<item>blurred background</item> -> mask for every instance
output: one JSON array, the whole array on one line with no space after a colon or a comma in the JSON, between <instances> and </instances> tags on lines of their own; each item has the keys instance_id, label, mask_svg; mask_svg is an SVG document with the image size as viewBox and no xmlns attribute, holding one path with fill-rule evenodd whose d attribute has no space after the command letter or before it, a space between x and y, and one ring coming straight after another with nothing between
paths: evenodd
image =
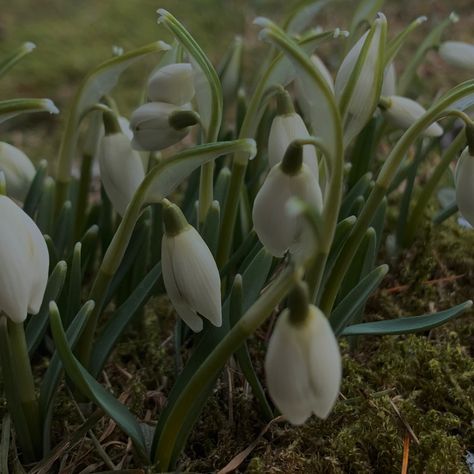
<instances>
[{"instance_id":1,"label":"blurred background","mask_svg":"<svg viewBox=\"0 0 474 474\"><path fill-rule=\"evenodd\" d=\"M280 22L299 1L267 0L20 0L11 1L3 0L0 10L0 56L17 47L25 41L33 41L37 46L35 52L19 63L0 83L0 98L27 97L50 97L62 111L58 117L49 117L44 114L24 116L21 123L10 121L1 129L2 139L24 148L35 160L55 154L60 129L65 118L68 105L78 85L86 73L112 55L112 48L117 45L126 51L160 39L170 40L170 36L157 23L156 8L166 8L181 20L216 64L235 35L243 35L245 43L245 77L248 83L266 51L265 47L257 38L257 29L252 23L254 16L263 15ZM403 58L413 53L414 47L431 28L449 15L454 10L460 17L460 21L446 30L445 38L474 42L474 14L472 0L419 0L387 0L383 10L388 19L391 37L417 16L428 15L428 21L418 29L401 52L397 67L403 66ZM114 93L122 110L126 114L139 103L141 89L147 73L153 66L153 57L147 62L142 62L125 73ZM323 9L315 21L315 26L348 28L356 3L350 0L335 0ZM429 81L435 91L468 78L465 72L445 74L443 62L433 52L420 72L421 79ZM320 53L334 73L341 59L341 46L332 43Z\"/></svg>"}]
</instances>

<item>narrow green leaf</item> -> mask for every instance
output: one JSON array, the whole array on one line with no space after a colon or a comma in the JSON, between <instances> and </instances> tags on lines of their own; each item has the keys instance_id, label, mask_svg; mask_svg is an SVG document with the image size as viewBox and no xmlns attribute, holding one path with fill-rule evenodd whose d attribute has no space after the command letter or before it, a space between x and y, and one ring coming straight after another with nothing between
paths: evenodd
<instances>
[{"instance_id":1,"label":"narrow green leaf","mask_svg":"<svg viewBox=\"0 0 474 474\"><path fill-rule=\"evenodd\" d=\"M295 7L288 16L285 22L284 29L291 34L298 34L302 32L311 25L315 17L323 7L327 5L332 0L322 0L312 1L304 0Z\"/></svg>"},{"instance_id":2,"label":"narrow green leaf","mask_svg":"<svg viewBox=\"0 0 474 474\"><path fill-rule=\"evenodd\" d=\"M99 235L99 227L96 225L91 225L84 234L81 240L82 248L81 254L82 258L81 265L83 277L87 269L91 263L93 263L95 253Z\"/></svg>"},{"instance_id":3,"label":"narrow green leaf","mask_svg":"<svg viewBox=\"0 0 474 474\"><path fill-rule=\"evenodd\" d=\"M214 256L216 254L219 235L220 219L220 209L219 202L215 200L212 204L208 212L204 226L202 231L202 235L204 240Z\"/></svg>"},{"instance_id":4,"label":"narrow green leaf","mask_svg":"<svg viewBox=\"0 0 474 474\"><path fill-rule=\"evenodd\" d=\"M346 327L342 333L341 336L358 335L391 335L404 334L428 330L445 323L469 310L472 306L472 301L469 300L463 303L446 310L440 312L418 316L413 316L400 318L389 320L358 324Z\"/></svg>"},{"instance_id":5,"label":"narrow green leaf","mask_svg":"<svg viewBox=\"0 0 474 474\"><path fill-rule=\"evenodd\" d=\"M48 112L51 114L56 114L60 112L50 99L32 99L22 98L20 99L12 99L0 101L0 123L1 123L14 117L25 113L44 112Z\"/></svg>"},{"instance_id":6,"label":"narrow green leaf","mask_svg":"<svg viewBox=\"0 0 474 474\"><path fill-rule=\"evenodd\" d=\"M161 275L161 263L157 263L148 273L127 299L114 313L98 337L95 342L91 360L91 374L98 375L102 369L108 357L135 314L147 301L152 294L155 285Z\"/></svg>"},{"instance_id":7,"label":"narrow green leaf","mask_svg":"<svg viewBox=\"0 0 474 474\"><path fill-rule=\"evenodd\" d=\"M10 441L10 436L11 424L10 415L6 412L2 420L1 430L0 453L0 472L4 474L9 474L8 461L9 457Z\"/></svg>"},{"instance_id":8,"label":"narrow green leaf","mask_svg":"<svg viewBox=\"0 0 474 474\"><path fill-rule=\"evenodd\" d=\"M73 217L72 212L72 205L70 201L66 201L63 206L60 213L53 236L53 240L58 256L60 257L64 256L67 252L70 240L72 233Z\"/></svg>"},{"instance_id":9,"label":"narrow green leaf","mask_svg":"<svg viewBox=\"0 0 474 474\"><path fill-rule=\"evenodd\" d=\"M74 247L72 258L72 263L70 269L68 285L67 302L64 313L64 320L63 322L66 329L68 328L74 316L79 311L81 298L82 271L81 264L81 256L82 244L78 241Z\"/></svg>"},{"instance_id":10,"label":"narrow green leaf","mask_svg":"<svg viewBox=\"0 0 474 474\"><path fill-rule=\"evenodd\" d=\"M26 327L25 334L29 354L32 356L43 338L47 328L49 316L49 301L56 301L60 295L66 278L67 270L67 265L65 261L60 261L55 266L49 277L42 304L38 313L30 318Z\"/></svg>"},{"instance_id":11,"label":"narrow green leaf","mask_svg":"<svg viewBox=\"0 0 474 474\"><path fill-rule=\"evenodd\" d=\"M43 188L43 184L47 174L47 167L48 165L46 160L42 160L39 164L34 178L31 184L23 206L23 210L31 217L33 218L37 208L38 204L40 201Z\"/></svg>"},{"instance_id":12,"label":"narrow green leaf","mask_svg":"<svg viewBox=\"0 0 474 474\"><path fill-rule=\"evenodd\" d=\"M55 351L49 363L48 368L42 379L40 387L40 393L39 400L40 410L43 418L46 422L54 398L56 394L63 365L60 357L57 351ZM75 316L68 328L66 332L67 343L71 351L73 350L84 328L88 317L94 306L94 302L90 299L82 307ZM49 311L49 302L48 309Z\"/></svg>"},{"instance_id":13,"label":"narrow green leaf","mask_svg":"<svg viewBox=\"0 0 474 474\"><path fill-rule=\"evenodd\" d=\"M58 353L61 359L67 374L77 388L84 395L104 410L132 440L136 448L143 458L147 458L143 434L137 419L131 414L127 407L122 404L116 399L95 380L78 361L71 351L66 337L57 306L53 302L50 306L50 317L51 329Z\"/></svg>"},{"instance_id":14,"label":"narrow green leaf","mask_svg":"<svg viewBox=\"0 0 474 474\"><path fill-rule=\"evenodd\" d=\"M450 205L447 206L436 214L433 219L433 222L438 225L440 224L456 213L458 211L458 207L457 204L454 200Z\"/></svg>"},{"instance_id":15,"label":"narrow green leaf","mask_svg":"<svg viewBox=\"0 0 474 474\"><path fill-rule=\"evenodd\" d=\"M47 177L44 181L43 186L36 222L42 233L51 235L53 231L55 196L55 183L53 178Z\"/></svg>"},{"instance_id":16,"label":"narrow green leaf","mask_svg":"<svg viewBox=\"0 0 474 474\"><path fill-rule=\"evenodd\" d=\"M339 220L345 219L350 215L355 215L351 211L353 208L355 199L361 196L364 197L369 189L372 181L372 172L367 172L351 187L345 196L342 202L339 213Z\"/></svg>"},{"instance_id":17,"label":"narrow green leaf","mask_svg":"<svg viewBox=\"0 0 474 474\"><path fill-rule=\"evenodd\" d=\"M358 283L334 309L329 319L334 332L337 337L349 323L350 324L359 311L365 304L370 295L377 289L384 277L388 271L388 265L382 265L373 270Z\"/></svg>"}]
</instances>

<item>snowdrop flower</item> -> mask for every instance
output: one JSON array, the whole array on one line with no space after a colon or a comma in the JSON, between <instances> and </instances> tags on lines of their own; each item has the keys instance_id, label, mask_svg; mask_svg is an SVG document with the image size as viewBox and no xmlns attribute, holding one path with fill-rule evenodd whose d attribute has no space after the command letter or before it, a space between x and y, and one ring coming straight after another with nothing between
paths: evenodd
<instances>
[{"instance_id":1,"label":"snowdrop flower","mask_svg":"<svg viewBox=\"0 0 474 474\"><path fill-rule=\"evenodd\" d=\"M278 112L272 122L269 134L268 147L268 159L270 167L273 167L281 162L291 142L297 139L305 139L311 137L301 116L295 112L291 99L288 93L285 91L279 95L278 102ZM319 176L318 163L316 150L314 146L310 145L304 145L303 150L303 160L305 164L311 171L317 180Z\"/></svg>"},{"instance_id":2,"label":"snowdrop flower","mask_svg":"<svg viewBox=\"0 0 474 474\"><path fill-rule=\"evenodd\" d=\"M469 147L466 147L460 157L456 166L455 173L456 203L457 201L458 208L464 218L468 221L471 226L474 226L474 156L471 155L469 151Z\"/></svg>"},{"instance_id":3,"label":"snowdrop flower","mask_svg":"<svg viewBox=\"0 0 474 474\"><path fill-rule=\"evenodd\" d=\"M426 111L422 106L415 101L405 97L397 96L383 97L379 104L383 111L384 115L388 122L393 126L404 130L407 129L423 115ZM443 130L437 123L433 123L422 133L426 136L433 137L437 137L443 135Z\"/></svg>"},{"instance_id":4,"label":"snowdrop flower","mask_svg":"<svg viewBox=\"0 0 474 474\"><path fill-rule=\"evenodd\" d=\"M300 302L293 303L294 295L290 295L290 308L283 311L278 319L270 340L265 360L265 371L269 393L276 406L290 423L297 425L303 424L312 413L325 420L331 411L338 397L342 374L341 358L337 341L328 320L317 307Z\"/></svg>"},{"instance_id":5,"label":"snowdrop flower","mask_svg":"<svg viewBox=\"0 0 474 474\"><path fill-rule=\"evenodd\" d=\"M133 112L130 122L130 127L134 136L132 143L133 148L137 150L154 151L158 151L175 144L183 139L189 133L189 127L198 123L198 118L197 114L188 108L181 107L163 102L151 102L141 106Z\"/></svg>"},{"instance_id":6,"label":"snowdrop flower","mask_svg":"<svg viewBox=\"0 0 474 474\"><path fill-rule=\"evenodd\" d=\"M105 134L101 141L99 152L99 163L101 179L106 193L112 204L116 212L122 217L135 192L143 180L145 175L143 167L139 153L133 150L129 138L122 131L119 123L112 114L104 114L105 130Z\"/></svg>"},{"instance_id":7,"label":"snowdrop flower","mask_svg":"<svg viewBox=\"0 0 474 474\"><path fill-rule=\"evenodd\" d=\"M448 41L441 44L439 51L440 56L449 64L460 68L474 70L474 45L469 43L454 41Z\"/></svg>"},{"instance_id":8,"label":"snowdrop flower","mask_svg":"<svg viewBox=\"0 0 474 474\"><path fill-rule=\"evenodd\" d=\"M213 325L220 327L222 323L221 296L221 285L219 273L213 255L200 235L186 220L180 209L175 205L164 199L163 217L165 230L162 242L162 269L165 287L172 304L180 317L193 331L198 332L202 330L203 326L202 316L208 319Z\"/></svg>"},{"instance_id":9,"label":"snowdrop flower","mask_svg":"<svg viewBox=\"0 0 474 474\"><path fill-rule=\"evenodd\" d=\"M25 153L19 149L5 142L0 142L0 169L5 175L7 194L14 199L24 202L32 181L35 175L35 169L32 163Z\"/></svg>"},{"instance_id":10,"label":"snowdrop flower","mask_svg":"<svg viewBox=\"0 0 474 474\"><path fill-rule=\"evenodd\" d=\"M160 68L153 73L149 79L147 88L148 92L148 98L154 102L163 102L180 106L190 102L193 98L195 93L193 80L193 69L190 63L177 63L175 64L170 64Z\"/></svg>"},{"instance_id":11,"label":"snowdrop flower","mask_svg":"<svg viewBox=\"0 0 474 474\"><path fill-rule=\"evenodd\" d=\"M25 320L28 313L35 314L39 311L44 295L48 279L49 257L46 243L40 231L32 219L8 197L0 195L0 259L1 263L0 272L0 312L4 312L12 321L19 324Z\"/></svg>"},{"instance_id":12,"label":"snowdrop flower","mask_svg":"<svg viewBox=\"0 0 474 474\"><path fill-rule=\"evenodd\" d=\"M282 257L287 250L305 257L311 252L314 245L312 234L302 217L288 211L287 204L291 197L295 196L320 211L322 207L322 196L318 181L306 165L302 161L302 146L294 141L289 147L282 162L271 169L256 197L254 203L252 215L255 230L260 240L270 253L277 257Z\"/></svg>"},{"instance_id":13,"label":"snowdrop flower","mask_svg":"<svg viewBox=\"0 0 474 474\"><path fill-rule=\"evenodd\" d=\"M370 30L365 33L352 48L344 59L337 73L335 84L335 94L340 109L344 127L344 140L347 144L360 132L372 115L377 105L381 89L383 77L384 55L387 24L384 14L379 14Z\"/></svg>"}]
</instances>

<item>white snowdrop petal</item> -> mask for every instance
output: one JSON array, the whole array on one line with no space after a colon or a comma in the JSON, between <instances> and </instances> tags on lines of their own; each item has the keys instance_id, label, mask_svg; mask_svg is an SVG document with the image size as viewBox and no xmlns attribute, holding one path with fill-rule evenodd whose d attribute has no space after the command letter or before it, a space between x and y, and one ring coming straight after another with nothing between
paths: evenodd
<instances>
[{"instance_id":1,"label":"white snowdrop petal","mask_svg":"<svg viewBox=\"0 0 474 474\"><path fill-rule=\"evenodd\" d=\"M331 411L338 397L339 393L342 375L342 367L339 347L336 339L328 320L318 308L311 306L307 329L308 345L309 350L308 359L308 368L313 397L312 411L320 418L325 419Z\"/></svg>"},{"instance_id":2,"label":"white snowdrop petal","mask_svg":"<svg viewBox=\"0 0 474 474\"><path fill-rule=\"evenodd\" d=\"M448 41L441 44L439 51L440 56L449 64L458 67L466 69L474 70L474 44L456 41Z\"/></svg>"},{"instance_id":3,"label":"white snowdrop petal","mask_svg":"<svg viewBox=\"0 0 474 474\"><path fill-rule=\"evenodd\" d=\"M193 81L194 81L193 67L188 63L178 63L167 65L157 70L150 78L148 82L148 96L151 101L160 102L164 102L177 105L182 105L191 101L195 93Z\"/></svg>"},{"instance_id":4,"label":"white snowdrop petal","mask_svg":"<svg viewBox=\"0 0 474 474\"><path fill-rule=\"evenodd\" d=\"M47 247L41 232L31 218L6 196L0 196L0 242L0 260L2 264L0 270L0 310L4 311L15 323L22 323L25 319L29 310L33 314L38 312L43 298L48 278L49 257Z\"/></svg>"},{"instance_id":5,"label":"white snowdrop petal","mask_svg":"<svg viewBox=\"0 0 474 474\"><path fill-rule=\"evenodd\" d=\"M252 216L255 230L260 240L270 253L277 257L282 257L292 243L294 239L297 217L289 215L286 209L286 204L291 196L291 194L288 182L290 178L281 172L279 165L275 165L271 170L255 198L253 207Z\"/></svg>"},{"instance_id":6,"label":"white snowdrop petal","mask_svg":"<svg viewBox=\"0 0 474 474\"><path fill-rule=\"evenodd\" d=\"M159 151L177 143L183 139L189 131L189 127L178 130L171 127L169 123L170 116L173 112L180 111L189 110L188 105L180 107L162 102L151 102L141 106L133 112L130 122L130 127L133 133L133 137L132 146L138 150Z\"/></svg>"},{"instance_id":7,"label":"white snowdrop petal","mask_svg":"<svg viewBox=\"0 0 474 474\"><path fill-rule=\"evenodd\" d=\"M288 323L288 309L279 317L270 340L265 360L265 370L268 389L271 397L277 407L281 412L292 424L299 425L305 422L312 412L312 397L303 349L295 333L296 329Z\"/></svg>"},{"instance_id":8,"label":"white snowdrop petal","mask_svg":"<svg viewBox=\"0 0 474 474\"><path fill-rule=\"evenodd\" d=\"M423 115L427 111L420 104L413 100L402 96L392 96L388 97L391 106L384 110L384 115L387 121L393 126L404 130L407 129ZM443 130L437 123L433 123L422 133L426 136L436 137L443 134Z\"/></svg>"},{"instance_id":9,"label":"white snowdrop petal","mask_svg":"<svg viewBox=\"0 0 474 474\"><path fill-rule=\"evenodd\" d=\"M186 230L174 237L175 250L172 261L174 273L177 285L188 304L198 313L207 319L214 325L218 327L222 325L221 294L221 287L220 276L214 259L209 249L200 235L193 227L189 226Z\"/></svg>"},{"instance_id":10,"label":"white snowdrop petal","mask_svg":"<svg viewBox=\"0 0 474 474\"><path fill-rule=\"evenodd\" d=\"M162 273L167 294L172 304L178 315L193 331L198 332L202 330L203 326L202 319L190 307L188 303L184 298L179 289L175 278L173 266L175 243L172 238L168 237L165 233L162 240L162 250L161 254L162 262Z\"/></svg>"},{"instance_id":11,"label":"white snowdrop petal","mask_svg":"<svg viewBox=\"0 0 474 474\"><path fill-rule=\"evenodd\" d=\"M271 126L268 143L268 157L270 168L281 162L290 143L296 139L302 139L310 137L309 133L303 120L299 114L295 113L284 115L277 115L274 119ZM303 161L311 170L317 179L319 174L317 155L314 146L306 144L303 148Z\"/></svg>"},{"instance_id":12,"label":"white snowdrop petal","mask_svg":"<svg viewBox=\"0 0 474 474\"><path fill-rule=\"evenodd\" d=\"M5 142L0 142L0 171L4 172L7 189L7 195L19 201L24 201L36 172L32 163L25 153L19 149Z\"/></svg>"},{"instance_id":13,"label":"white snowdrop petal","mask_svg":"<svg viewBox=\"0 0 474 474\"><path fill-rule=\"evenodd\" d=\"M474 226L474 157L470 156L468 148L466 148L462 153L458 161L455 172L456 196L456 200L459 210L464 218L468 221L471 226Z\"/></svg>"},{"instance_id":14,"label":"white snowdrop petal","mask_svg":"<svg viewBox=\"0 0 474 474\"><path fill-rule=\"evenodd\" d=\"M101 178L106 192L116 212L122 216L137 189L143 180L145 175L142 163L139 154L133 150L129 139L122 133L114 133L116 134L107 135L102 138L99 155L99 162Z\"/></svg>"}]
</instances>

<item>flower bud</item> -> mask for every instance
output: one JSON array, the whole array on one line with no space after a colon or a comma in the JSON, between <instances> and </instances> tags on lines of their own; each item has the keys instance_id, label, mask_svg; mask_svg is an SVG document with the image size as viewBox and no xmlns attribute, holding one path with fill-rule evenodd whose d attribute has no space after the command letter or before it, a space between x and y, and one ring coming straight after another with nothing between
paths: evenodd
<instances>
[{"instance_id":1,"label":"flower bud","mask_svg":"<svg viewBox=\"0 0 474 474\"><path fill-rule=\"evenodd\" d=\"M386 120L393 126L404 130L407 129L423 115L426 111L422 106L415 101L405 97L397 96L390 96L381 101L381 105ZM438 123L433 123L422 133L426 136L433 137L437 137L443 135L443 130Z\"/></svg>"},{"instance_id":2,"label":"flower bud","mask_svg":"<svg viewBox=\"0 0 474 474\"><path fill-rule=\"evenodd\" d=\"M309 138L310 135L303 120L300 115L293 111L283 115L276 115L272 122L269 135L268 148L268 156L269 166L272 167L278 164L282 161L288 147L293 140ZM311 145L303 145L303 161L317 179L319 175L317 155L315 147Z\"/></svg>"},{"instance_id":3,"label":"flower bud","mask_svg":"<svg viewBox=\"0 0 474 474\"><path fill-rule=\"evenodd\" d=\"M42 234L32 219L8 197L0 195L0 259L1 263L0 270L0 312L4 312L14 323L22 323L26 318L28 313L35 314L39 311L44 295L48 278L49 258L47 246Z\"/></svg>"},{"instance_id":4,"label":"flower bud","mask_svg":"<svg viewBox=\"0 0 474 474\"><path fill-rule=\"evenodd\" d=\"M382 85L381 96L392 96L396 94L396 71L393 62L385 68L383 81Z\"/></svg>"},{"instance_id":5,"label":"flower bud","mask_svg":"<svg viewBox=\"0 0 474 474\"><path fill-rule=\"evenodd\" d=\"M365 33L352 48L344 59L337 73L335 84L335 93L341 113L344 129L344 143L349 143L363 128L371 117L377 105L382 85L386 31L387 27L385 16L380 13L370 30Z\"/></svg>"},{"instance_id":6,"label":"flower bud","mask_svg":"<svg viewBox=\"0 0 474 474\"><path fill-rule=\"evenodd\" d=\"M459 210L464 218L468 221L471 226L474 226L474 157L469 152L469 147L466 147L460 157L456 166L455 173L456 200Z\"/></svg>"},{"instance_id":7,"label":"flower bud","mask_svg":"<svg viewBox=\"0 0 474 474\"><path fill-rule=\"evenodd\" d=\"M271 397L277 407L289 422L296 425L302 424L313 413L320 418L326 419L338 398L342 374L341 356L336 338L327 319L321 311L313 305L309 305L305 319L296 323L291 319L291 310L286 308L280 316L270 339L265 361L265 369L268 388Z\"/></svg>"},{"instance_id":8,"label":"flower bud","mask_svg":"<svg viewBox=\"0 0 474 474\"><path fill-rule=\"evenodd\" d=\"M221 285L219 273L213 255L200 235L187 221L179 208L165 200L163 212L163 218L165 230L162 241L162 269L165 288L173 306L180 317L193 331L198 332L202 330L203 326L202 316L206 318L214 325L218 327L222 326L221 292Z\"/></svg>"},{"instance_id":9,"label":"flower bud","mask_svg":"<svg viewBox=\"0 0 474 474\"><path fill-rule=\"evenodd\" d=\"M170 64L155 71L148 80L148 98L154 102L163 102L180 106L190 102L193 98L195 93L193 79L194 81L193 67L188 63L178 63L176 64Z\"/></svg>"},{"instance_id":10,"label":"flower bud","mask_svg":"<svg viewBox=\"0 0 474 474\"><path fill-rule=\"evenodd\" d=\"M118 130L114 133L108 133L102 138L99 151L99 163L101 179L106 193L111 202L114 210L122 217L126 209L137 189L143 180L145 175L143 167L139 153L133 150L129 138Z\"/></svg>"},{"instance_id":11,"label":"flower bud","mask_svg":"<svg viewBox=\"0 0 474 474\"><path fill-rule=\"evenodd\" d=\"M454 41L448 41L441 44L439 48L439 54L448 64L465 69L474 70L474 45L469 43Z\"/></svg>"},{"instance_id":12,"label":"flower bud","mask_svg":"<svg viewBox=\"0 0 474 474\"><path fill-rule=\"evenodd\" d=\"M136 150L151 151L159 151L177 143L183 139L189 132L189 126L194 125L198 122L197 114L189 109L162 102L151 102L141 106L133 112L130 123L130 127L134 135L132 145Z\"/></svg>"},{"instance_id":13,"label":"flower bud","mask_svg":"<svg viewBox=\"0 0 474 474\"><path fill-rule=\"evenodd\" d=\"M255 198L252 215L255 230L260 240L270 253L277 257L281 257L288 250L293 253L306 256L311 253L314 242L310 230L302 217L288 211L287 203L294 195L315 208L319 211L322 207L322 196L318 181L306 165L300 161L300 166L291 165L291 161L296 159L287 153L283 161L272 168ZM292 149L290 145L289 149L290 153ZM301 154L301 146L299 148Z\"/></svg>"},{"instance_id":14,"label":"flower bud","mask_svg":"<svg viewBox=\"0 0 474 474\"><path fill-rule=\"evenodd\" d=\"M35 169L32 163L25 153L13 146L4 142L0 142L0 171L3 171L5 175L7 195L19 201L23 202L26 197L32 181L35 175Z\"/></svg>"}]
</instances>

